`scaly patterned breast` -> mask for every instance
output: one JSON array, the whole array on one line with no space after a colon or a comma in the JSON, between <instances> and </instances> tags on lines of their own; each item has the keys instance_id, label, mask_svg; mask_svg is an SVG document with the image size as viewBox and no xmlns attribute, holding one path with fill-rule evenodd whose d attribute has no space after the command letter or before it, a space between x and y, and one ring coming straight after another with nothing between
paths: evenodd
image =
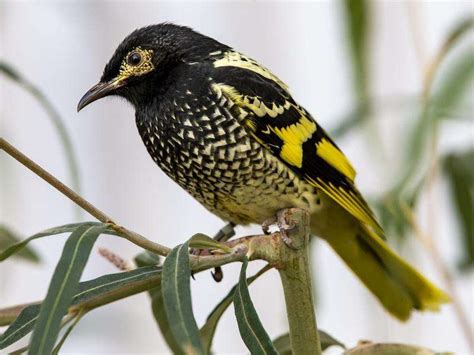
<instances>
[{"instance_id":1,"label":"scaly patterned breast","mask_svg":"<svg viewBox=\"0 0 474 355\"><path fill-rule=\"evenodd\" d=\"M225 96L218 97L211 89L195 94L190 87L183 87L179 94L174 94L172 100L160 102L159 110L137 111L137 126L149 154L165 173L206 207L221 218L238 224L259 223L273 215L278 210L285 207L296 206L310 208L317 203L319 199L310 185L303 182L281 162L252 138L241 124L238 118L233 116L230 109L233 103L228 101Z\"/></svg>"}]
</instances>

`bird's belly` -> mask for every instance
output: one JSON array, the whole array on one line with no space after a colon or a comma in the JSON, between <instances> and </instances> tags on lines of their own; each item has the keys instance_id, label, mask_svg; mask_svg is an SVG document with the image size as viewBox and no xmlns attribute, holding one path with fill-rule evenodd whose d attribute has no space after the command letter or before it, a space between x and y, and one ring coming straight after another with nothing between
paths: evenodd
<instances>
[{"instance_id":1,"label":"bird's belly","mask_svg":"<svg viewBox=\"0 0 474 355\"><path fill-rule=\"evenodd\" d=\"M226 131L219 135L215 129L205 132L198 132L191 127L181 126L181 130L176 133L169 130L164 134L150 137L146 132L141 136L151 156L163 171L209 210L224 220L238 224L259 223L275 215L278 210L288 207L300 207L313 211L318 209L321 202L316 189L296 176L289 168L252 138L238 122L227 125Z\"/></svg>"}]
</instances>

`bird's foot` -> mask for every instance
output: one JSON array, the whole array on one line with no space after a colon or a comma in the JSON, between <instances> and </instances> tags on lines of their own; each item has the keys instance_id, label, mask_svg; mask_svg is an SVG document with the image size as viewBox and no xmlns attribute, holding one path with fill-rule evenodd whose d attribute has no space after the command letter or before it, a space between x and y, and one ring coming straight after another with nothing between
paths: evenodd
<instances>
[{"instance_id":1,"label":"bird's foot","mask_svg":"<svg viewBox=\"0 0 474 355\"><path fill-rule=\"evenodd\" d=\"M273 225L277 224L277 218L276 216L272 216L264 221L261 226L262 227L262 231L267 235L271 234L270 227Z\"/></svg>"},{"instance_id":2,"label":"bird's foot","mask_svg":"<svg viewBox=\"0 0 474 355\"><path fill-rule=\"evenodd\" d=\"M222 243L227 241L235 235L235 228L234 230L235 224L230 222L218 231L214 237L215 240ZM191 248L191 254L195 256L199 256L212 255L211 251L208 249L201 249ZM223 277L223 272L221 267L215 267L214 271L211 274L214 280L218 282L222 281Z\"/></svg>"},{"instance_id":3,"label":"bird's foot","mask_svg":"<svg viewBox=\"0 0 474 355\"><path fill-rule=\"evenodd\" d=\"M273 224L277 226L283 241L287 246L293 249L297 249L293 244L292 240L287 233L294 230L297 226L292 222L288 222L292 220L289 215L290 211L289 209L284 209L277 212L276 216L269 218L262 223L262 229L265 235L271 234L270 228Z\"/></svg>"}]
</instances>

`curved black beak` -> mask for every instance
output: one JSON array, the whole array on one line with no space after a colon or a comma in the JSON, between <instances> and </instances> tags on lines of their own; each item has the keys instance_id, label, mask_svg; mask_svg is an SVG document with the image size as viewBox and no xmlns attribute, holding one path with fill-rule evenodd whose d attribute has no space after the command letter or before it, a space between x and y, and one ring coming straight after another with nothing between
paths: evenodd
<instances>
[{"instance_id":1,"label":"curved black beak","mask_svg":"<svg viewBox=\"0 0 474 355\"><path fill-rule=\"evenodd\" d=\"M124 85L118 80L115 79L108 82L100 82L89 89L81 99L78 104L77 109L77 113L86 106L91 103L97 100L102 98L113 94L115 90Z\"/></svg>"}]
</instances>

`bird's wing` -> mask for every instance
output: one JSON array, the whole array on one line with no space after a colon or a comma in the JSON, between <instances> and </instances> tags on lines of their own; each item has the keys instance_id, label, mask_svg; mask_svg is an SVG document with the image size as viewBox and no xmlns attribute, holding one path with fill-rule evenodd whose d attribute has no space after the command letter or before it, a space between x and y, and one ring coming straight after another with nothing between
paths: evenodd
<instances>
[{"instance_id":1,"label":"bird's wing","mask_svg":"<svg viewBox=\"0 0 474 355\"><path fill-rule=\"evenodd\" d=\"M306 110L294 102L290 95L286 86L273 75L262 75L256 67L250 70L244 66L240 66L234 65L215 67L212 88L219 97L224 96L234 104L231 108L255 139L278 157L299 176L323 191L352 215L366 225L371 227L383 238L383 231L375 218L373 213L355 186L354 181L356 173L350 162L322 128L317 123ZM268 73L268 69L262 68L264 74ZM258 65L253 61L253 66Z\"/></svg>"}]
</instances>

